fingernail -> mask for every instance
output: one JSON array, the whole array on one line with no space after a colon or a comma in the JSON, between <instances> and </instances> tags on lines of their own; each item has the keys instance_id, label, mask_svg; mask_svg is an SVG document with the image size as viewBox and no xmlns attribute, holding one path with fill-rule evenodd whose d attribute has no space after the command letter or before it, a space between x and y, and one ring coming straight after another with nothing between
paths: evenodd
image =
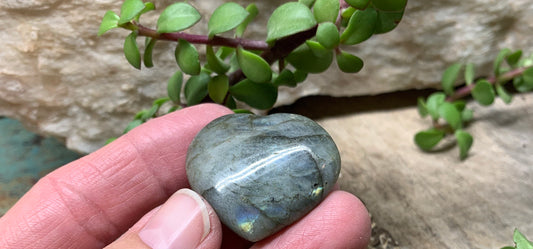
<instances>
[{"instance_id":1,"label":"fingernail","mask_svg":"<svg viewBox=\"0 0 533 249\"><path fill-rule=\"evenodd\" d=\"M139 233L139 236L143 242L154 249L193 249L197 247L207 235L210 230L209 216L206 205L198 194L189 189L181 189L172 195L161 207L147 223Z\"/></svg>"}]
</instances>

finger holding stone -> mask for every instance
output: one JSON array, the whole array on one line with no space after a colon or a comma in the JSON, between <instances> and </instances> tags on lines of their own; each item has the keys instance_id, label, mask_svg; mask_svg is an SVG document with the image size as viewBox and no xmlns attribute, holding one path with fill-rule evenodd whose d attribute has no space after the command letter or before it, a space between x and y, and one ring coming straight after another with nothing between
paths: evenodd
<instances>
[{"instance_id":1,"label":"finger holding stone","mask_svg":"<svg viewBox=\"0 0 533 249\"><path fill-rule=\"evenodd\" d=\"M324 201L302 219L272 236L255 244L252 249L298 248L304 249L311 248L345 248L360 249L367 248L371 234L371 222L368 212L363 204L358 198L347 192L341 191L334 191L328 195Z\"/></svg>"},{"instance_id":2,"label":"finger holding stone","mask_svg":"<svg viewBox=\"0 0 533 249\"><path fill-rule=\"evenodd\" d=\"M230 109L217 105L207 104L187 108L153 120L136 128L100 150L58 169L43 178L10 209L0 220L0 248L25 248L29 247L52 248L100 248L115 240L148 211L161 204L175 191L188 185L185 170L185 155L190 142L199 130L212 120L220 116L231 113Z\"/></svg>"},{"instance_id":3,"label":"finger holding stone","mask_svg":"<svg viewBox=\"0 0 533 249\"><path fill-rule=\"evenodd\" d=\"M161 206L156 208L147 214L142 218L120 238L105 248L108 249L119 249L123 248L142 249L152 248L155 249L216 249L220 248L222 237L222 228L219 220L211 206L201 197L190 189L181 189L174 194Z\"/></svg>"}]
</instances>

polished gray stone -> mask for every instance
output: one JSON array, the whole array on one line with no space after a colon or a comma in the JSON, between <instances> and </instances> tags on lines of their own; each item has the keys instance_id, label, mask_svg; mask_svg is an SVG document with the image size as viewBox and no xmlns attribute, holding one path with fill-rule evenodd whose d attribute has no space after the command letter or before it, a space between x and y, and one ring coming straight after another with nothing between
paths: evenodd
<instances>
[{"instance_id":1,"label":"polished gray stone","mask_svg":"<svg viewBox=\"0 0 533 249\"><path fill-rule=\"evenodd\" d=\"M250 114L231 114L216 119L201 130L190 145L187 156L187 175L192 189L202 195L212 206L222 222L242 237L250 241L259 241L301 218L319 204L332 189L340 173L340 158L338 150L334 142L327 132L315 122L303 116L292 114L275 114L267 116L258 116Z\"/></svg>"}]
</instances>

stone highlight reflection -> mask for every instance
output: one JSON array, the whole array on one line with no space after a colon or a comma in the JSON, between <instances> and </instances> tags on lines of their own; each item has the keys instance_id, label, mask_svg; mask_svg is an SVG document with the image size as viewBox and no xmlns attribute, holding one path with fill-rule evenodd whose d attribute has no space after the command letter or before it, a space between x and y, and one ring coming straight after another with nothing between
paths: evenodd
<instances>
[{"instance_id":1,"label":"stone highlight reflection","mask_svg":"<svg viewBox=\"0 0 533 249\"><path fill-rule=\"evenodd\" d=\"M232 114L218 118L202 129L190 145L187 157L187 175L192 189L201 194L214 208L222 222L242 237L250 241L258 241L276 232L299 219L320 203L331 190L337 179L340 171L340 157L337 147L327 132L315 122L303 116L292 114L275 114L267 116L259 116L248 114Z\"/></svg>"}]
</instances>

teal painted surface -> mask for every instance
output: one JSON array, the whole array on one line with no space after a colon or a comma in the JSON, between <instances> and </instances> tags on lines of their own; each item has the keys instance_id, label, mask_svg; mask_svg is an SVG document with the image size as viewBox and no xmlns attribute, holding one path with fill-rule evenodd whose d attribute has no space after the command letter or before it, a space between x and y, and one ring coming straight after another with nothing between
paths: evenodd
<instances>
[{"instance_id":1,"label":"teal painted surface","mask_svg":"<svg viewBox=\"0 0 533 249\"><path fill-rule=\"evenodd\" d=\"M2 216L31 186L37 182L39 178L59 167L80 157L80 155L65 148L65 146L53 138L46 138L25 130L21 123L15 120L0 117L0 216Z\"/></svg>"}]
</instances>

